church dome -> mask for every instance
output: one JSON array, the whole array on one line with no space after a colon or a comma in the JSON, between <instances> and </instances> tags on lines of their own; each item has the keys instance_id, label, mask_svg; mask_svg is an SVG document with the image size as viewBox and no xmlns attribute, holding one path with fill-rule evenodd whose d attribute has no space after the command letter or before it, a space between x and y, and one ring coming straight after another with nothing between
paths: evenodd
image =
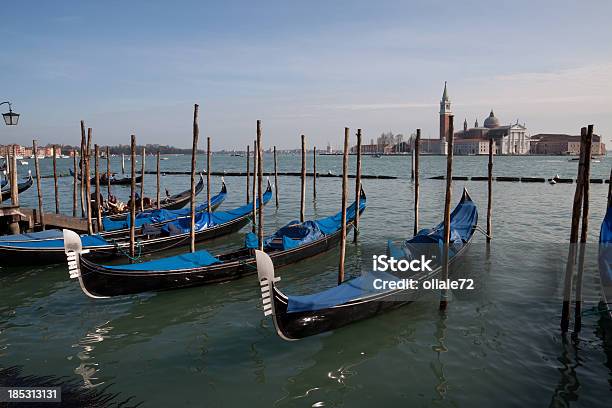
<instances>
[{"instance_id":1,"label":"church dome","mask_svg":"<svg viewBox=\"0 0 612 408\"><path fill-rule=\"evenodd\" d=\"M489 117L486 118L484 122L484 127L487 128L495 128L500 126L500 124L499 119L495 117L493 110L491 110Z\"/></svg>"}]
</instances>

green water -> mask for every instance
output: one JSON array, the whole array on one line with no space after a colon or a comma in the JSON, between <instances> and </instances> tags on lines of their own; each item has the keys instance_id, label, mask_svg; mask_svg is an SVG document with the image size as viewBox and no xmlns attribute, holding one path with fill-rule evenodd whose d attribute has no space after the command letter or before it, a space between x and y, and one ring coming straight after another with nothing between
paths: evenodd
<instances>
[{"instance_id":1,"label":"green water","mask_svg":"<svg viewBox=\"0 0 612 408\"><path fill-rule=\"evenodd\" d=\"M494 182L493 244L487 249L483 236L477 236L462 264L462 271L477 280L477 291L454 293L446 315L439 314L436 297L336 331L297 342L286 342L277 337L271 319L263 317L255 276L226 284L102 300L87 299L75 281L69 281L66 266L0 268L0 366L21 365L25 374L68 376L88 387L110 384L109 390L144 402L144 406L219 406L356 407L376 405L473 407L508 406L609 406L612 377L612 333L596 313L585 316L581 333L564 339L559 333L561 283L569 233L571 205L575 185ZM407 157L364 158L364 173L400 176L398 180L363 180L368 199L359 242L347 246L347 275L354 276L369 266L370 254L383 251L387 239L400 240L411 235L413 186L408 178L411 163ZM332 251L278 271L283 289L289 293L306 293L332 286L336 279L338 251ZM498 157L494 174L504 176L575 177L577 163L554 157ZM265 231L271 232L299 215L299 177L280 177L280 208L269 205L265 211ZM326 216L339 210L341 178L320 178L317 184L317 201L313 204L311 180L307 187L306 218ZM429 226L441 221L445 181L423 179L421 183L421 226ZM604 213L608 185L591 184L591 224L588 242L596 243ZM585 309L596 305L600 297L594 246L590 248L584 280ZM453 202L457 201L464 186L468 188L484 222L486 211L486 182L454 182ZM486 157L455 157L454 175L486 175ZM227 176L228 198L220 209L228 209L245 203L245 179ZM213 156L213 171L243 170L245 157ZM423 178L445 173L445 157L422 157ZM199 246L214 252L239 246L247 227L241 233ZM318 156L318 172L340 172L342 158ZM188 176L163 176L163 187L175 192L188 188ZM71 213L71 178L60 179L62 210ZM162 170L188 170L190 157L178 156L162 162ZM299 171L299 156L280 155L280 171ZM607 178L612 162L609 157L593 165L593 177ZM52 179L44 179L45 205L52 206ZM22 205L35 206L35 188L22 195ZM145 189L152 195L156 176L146 176ZM72 160L59 160L59 171L67 174ZM41 161L42 174L50 174L50 160ZM115 187L115 194L126 198L130 189ZM213 177L212 194L218 191L221 179ZM120 171L120 160L114 157L112 171ZM148 158L147 169L155 169L154 158ZM271 168L271 157L266 154L266 168Z\"/></svg>"}]
</instances>

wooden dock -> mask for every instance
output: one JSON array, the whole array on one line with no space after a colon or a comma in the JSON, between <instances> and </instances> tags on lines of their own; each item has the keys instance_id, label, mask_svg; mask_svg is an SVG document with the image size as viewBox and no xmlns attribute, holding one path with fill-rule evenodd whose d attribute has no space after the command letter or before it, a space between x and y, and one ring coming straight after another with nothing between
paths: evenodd
<instances>
[{"instance_id":1,"label":"wooden dock","mask_svg":"<svg viewBox=\"0 0 612 408\"><path fill-rule=\"evenodd\" d=\"M33 231L40 230L40 226L35 221L37 217L37 209L18 207L0 207L0 225L9 224L13 219L18 219L19 226L22 231ZM66 215L49 212L44 214L44 217L46 229L69 229L79 233L87 233L87 220L82 218L74 217Z\"/></svg>"}]
</instances>

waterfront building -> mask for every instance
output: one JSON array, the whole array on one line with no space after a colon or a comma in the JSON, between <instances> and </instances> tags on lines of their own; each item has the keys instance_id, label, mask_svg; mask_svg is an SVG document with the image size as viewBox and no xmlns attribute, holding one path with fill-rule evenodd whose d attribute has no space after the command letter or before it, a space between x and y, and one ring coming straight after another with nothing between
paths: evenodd
<instances>
[{"instance_id":1,"label":"waterfront building","mask_svg":"<svg viewBox=\"0 0 612 408\"><path fill-rule=\"evenodd\" d=\"M495 115L492 109L489 115L484 121L482 126L478 126L478 121L476 120L474 127L468 129L467 118L464 122L462 131L455 132L455 142L454 154L464 154L463 151L469 151L469 149L461 146L464 144L473 145L475 140L485 141L488 145L488 141L491 137L494 142L494 154L501 155L525 155L530 153L531 141L526 125L518 122L508 125L501 125L499 120ZM480 154L476 148L476 152L471 154Z\"/></svg>"},{"instance_id":2,"label":"waterfront building","mask_svg":"<svg viewBox=\"0 0 612 408\"><path fill-rule=\"evenodd\" d=\"M531 139L531 154L538 155L579 155L580 151L580 135L556 134L536 134ZM606 147L599 135L593 134L591 154L594 155L606 155Z\"/></svg>"}]
</instances>

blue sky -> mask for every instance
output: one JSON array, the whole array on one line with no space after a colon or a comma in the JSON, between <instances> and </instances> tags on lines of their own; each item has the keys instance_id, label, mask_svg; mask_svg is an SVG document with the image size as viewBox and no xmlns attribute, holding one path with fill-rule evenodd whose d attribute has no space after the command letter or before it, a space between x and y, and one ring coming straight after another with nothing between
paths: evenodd
<instances>
[{"instance_id":1,"label":"blue sky","mask_svg":"<svg viewBox=\"0 0 612 408\"><path fill-rule=\"evenodd\" d=\"M445 79L448 83L458 128L466 116L471 126L477 117L481 123L492 107L502 123L524 121L532 134L544 132L579 133L579 127L592 123L610 144L612 129L612 1L595 1L383 1L178 1L170 2L139 1L10 2L10 13L2 12L0 28L3 49L0 53L0 99L13 101L14 110L22 114L19 127L0 127L0 143L38 141L78 144L80 119L86 120L99 144L129 143L129 135L135 132L139 143L160 143L186 147L190 145L193 103L201 104L201 136L211 136L214 149L244 148L255 136L255 120L262 119L266 146L275 144L281 148L299 147L299 134L306 134L309 145L340 145L344 127L362 128L367 141L385 131L408 134L420 126L425 137L438 137L438 104Z\"/></svg>"}]
</instances>

